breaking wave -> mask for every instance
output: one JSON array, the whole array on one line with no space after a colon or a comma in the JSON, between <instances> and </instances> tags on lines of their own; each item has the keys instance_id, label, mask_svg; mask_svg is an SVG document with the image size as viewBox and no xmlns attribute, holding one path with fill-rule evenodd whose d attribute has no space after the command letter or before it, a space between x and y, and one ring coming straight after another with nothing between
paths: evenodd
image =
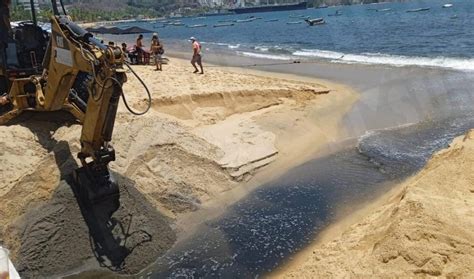
<instances>
[{"instance_id":1,"label":"breaking wave","mask_svg":"<svg viewBox=\"0 0 474 279\"><path fill-rule=\"evenodd\" d=\"M417 57L405 56L391 55L376 53L350 54L321 50L314 50L302 49L304 50L294 52L293 55L301 57L330 59L332 62L341 63L375 64L382 65L388 65L398 67L409 66L432 67L446 68L466 71L474 71L474 59L451 58L447 57L436 57L432 58L428 57Z\"/></svg>"},{"instance_id":2,"label":"breaking wave","mask_svg":"<svg viewBox=\"0 0 474 279\"><path fill-rule=\"evenodd\" d=\"M395 67L416 66L420 67L441 68L451 69L465 71L474 71L474 59L469 59L445 57L423 57L391 55L376 53L348 54L344 53L324 50L320 50L304 49L293 51L286 50L279 47L277 48L259 46L254 48L255 52L247 52L241 51L236 54L250 57L280 60L288 60L302 58L313 59L317 58L322 59L329 60L334 63L358 64L375 65L387 65Z\"/></svg>"},{"instance_id":3,"label":"breaking wave","mask_svg":"<svg viewBox=\"0 0 474 279\"><path fill-rule=\"evenodd\" d=\"M242 52L238 51L237 54L240 55L248 57L261 58L266 59L279 60L283 60L287 61L288 60L292 60L293 58L289 56L281 55L276 55L259 53L249 52Z\"/></svg>"}]
</instances>

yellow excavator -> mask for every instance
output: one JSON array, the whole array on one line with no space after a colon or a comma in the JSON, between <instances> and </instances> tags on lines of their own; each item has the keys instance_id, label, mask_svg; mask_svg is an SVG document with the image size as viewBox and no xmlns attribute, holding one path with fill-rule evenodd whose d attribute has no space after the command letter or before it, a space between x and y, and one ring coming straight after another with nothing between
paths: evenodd
<instances>
[{"instance_id":1,"label":"yellow excavator","mask_svg":"<svg viewBox=\"0 0 474 279\"><path fill-rule=\"evenodd\" d=\"M9 20L5 18L0 19L9 23L0 25L3 36L0 43L0 126L25 111L52 111L65 110L71 113L82 125L82 131L80 139L81 149L78 156L83 166L73 171L74 183L80 190L82 199L89 203L95 203L105 199L114 200L116 210L118 205L119 189L108 168L108 164L115 159L115 152L111 144L113 130L120 96L128 110L138 116L147 112L151 105L151 96L146 86L125 61L123 51L118 47L106 46L91 34L73 22L67 14L62 1L52 0L51 32L44 31L37 23L34 0L30 0L32 16L32 21L22 22L11 28ZM142 112L135 112L128 105L121 87L127 80L126 72L130 71L137 77L148 93L148 108ZM7 4L9 0L0 0Z\"/></svg>"}]
</instances>

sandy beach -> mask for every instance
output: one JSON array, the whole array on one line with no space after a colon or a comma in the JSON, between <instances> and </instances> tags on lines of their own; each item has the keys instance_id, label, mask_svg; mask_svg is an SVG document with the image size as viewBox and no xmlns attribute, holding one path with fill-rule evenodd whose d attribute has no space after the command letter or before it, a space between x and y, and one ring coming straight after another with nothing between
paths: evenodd
<instances>
[{"instance_id":1,"label":"sandy beach","mask_svg":"<svg viewBox=\"0 0 474 279\"><path fill-rule=\"evenodd\" d=\"M372 202L361 210L350 215L318 237L315 243L296 256L294 260L269 276L276 278L364 278L370 277L383 278L425 278L430 276L445 278L469 278L474 272L474 234L471 230L474 226L474 176L472 172L474 145L474 131L470 131L467 135L456 138L449 147L435 154L423 170L377 200Z\"/></svg>"},{"instance_id":2,"label":"sandy beach","mask_svg":"<svg viewBox=\"0 0 474 279\"><path fill-rule=\"evenodd\" d=\"M111 228L110 235L128 240L123 248L120 243L114 248L128 252L120 259L107 258L107 254L98 256L90 241L91 223L85 222L71 190L68 175L79 163L75 156L79 149L80 126L66 113L26 113L9 125L0 127L1 143L0 200L0 242L11 250L12 260L23 277L48 277L107 267L122 273L135 273L145 267L171 247L180 233L189 228L189 223L180 222L185 216L219 201L219 197L229 190L242 189L239 195L245 195L246 187L259 184L306 160L321 147L344 136L344 131L338 124L359 96L349 88L326 81L276 74L267 74L241 69L209 68L205 75L194 75L188 61L172 58L162 72L155 72L151 66L135 66L135 70L149 87L153 98L152 109L143 117L133 117L120 105L113 140L118 159L110 166L121 183L121 207L114 217L118 223L128 226L133 236ZM138 81L130 75L124 87L128 102L138 111L145 108L145 94ZM225 200L229 203L238 198L237 194Z\"/></svg>"},{"instance_id":3,"label":"sandy beach","mask_svg":"<svg viewBox=\"0 0 474 279\"><path fill-rule=\"evenodd\" d=\"M438 1L320 0L294 4L283 1L118 1L60 1L48 25L44 2L6 1L2 6L0 90L0 115L11 115L11 103L26 110L0 128L0 244L22 278L110 279L124 278L474 278L474 69L474 23L472 16L474 1L460 0L448 4ZM113 129L112 141L102 143L91 164L111 186L85 190L75 171L81 167L79 178L97 182L77 158L98 147L89 134L109 139ZM112 80L113 100L120 98L117 115L114 101L106 108L95 108L91 102L109 101L96 88ZM142 51L153 53L160 45L164 71L156 71ZM71 113L74 105L86 114L84 127ZM205 74L195 73L190 61L203 60ZM52 94L50 90L54 83L72 87ZM140 60L148 65L125 65L121 59ZM32 111L59 107L63 102L65 111ZM116 185L121 195L103 199L102 192L117 194ZM107 161L107 172L95 163ZM49 95L67 99L50 102ZM101 118L110 124L102 127Z\"/></svg>"}]
</instances>

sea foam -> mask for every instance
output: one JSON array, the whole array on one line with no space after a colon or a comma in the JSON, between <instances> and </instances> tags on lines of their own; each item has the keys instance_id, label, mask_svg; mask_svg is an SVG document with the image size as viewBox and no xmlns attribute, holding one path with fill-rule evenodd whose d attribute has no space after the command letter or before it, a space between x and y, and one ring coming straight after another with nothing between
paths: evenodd
<instances>
[{"instance_id":1,"label":"sea foam","mask_svg":"<svg viewBox=\"0 0 474 279\"><path fill-rule=\"evenodd\" d=\"M474 59L469 59L445 57L431 57L401 56L376 53L350 54L345 54L340 52L336 52L321 50L301 50L293 53L293 55L301 57L330 59L332 62L341 63L375 64L380 65L388 65L397 67L410 66L431 67L446 68L467 71L474 71Z\"/></svg>"}]
</instances>

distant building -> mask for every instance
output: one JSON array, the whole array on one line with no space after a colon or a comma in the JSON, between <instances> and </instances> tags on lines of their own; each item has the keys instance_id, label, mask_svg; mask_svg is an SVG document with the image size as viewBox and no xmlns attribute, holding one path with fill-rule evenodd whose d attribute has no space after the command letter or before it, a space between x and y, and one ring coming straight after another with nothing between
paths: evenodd
<instances>
[{"instance_id":1,"label":"distant building","mask_svg":"<svg viewBox=\"0 0 474 279\"><path fill-rule=\"evenodd\" d=\"M212 7L221 6L225 3L224 2L223 0L201 0L199 1L202 6Z\"/></svg>"},{"instance_id":2,"label":"distant building","mask_svg":"<svg viewBox=\"0 0 474 279\"><path fill-rule=\"evenodd\" d=\"M13 1L12 1L14 6L20 6L24 8L26 10L31 10L31 5L30 0L15 0ZM35 7L38 12L39 9L39 4L38 0L33 0L34 4Z\"/></svg>"}]
</instances>

